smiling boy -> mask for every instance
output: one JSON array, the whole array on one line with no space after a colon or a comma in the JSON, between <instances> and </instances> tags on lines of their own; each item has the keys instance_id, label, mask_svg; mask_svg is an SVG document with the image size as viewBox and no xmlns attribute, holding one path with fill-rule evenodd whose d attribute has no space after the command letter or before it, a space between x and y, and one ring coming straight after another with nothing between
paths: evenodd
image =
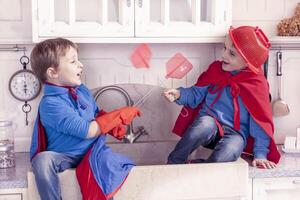
<instances>
[{"instance_id":1,"label":"smiling boy","mask_svg":"<svg viewBox=\"0 0 300 200\"><path fill-rule=\"evenodd\" d=\"M61 200L61 194L58 173L62 172L67 169L77 167L76 172L77 178L82 191L83 199L90 199L90 195L98 199L110 199L120 187L129 173L130 169L134 166L133 162L126 157L115 153L105 144L106 138L106 133L112 131L115 137L122 139L126 132L124 126L129 124L136 116L140 114L138 109L134 107L124 107L99 116L99 110L93 97L88 88L82 83L81 78L83 70L83 65L78 58L78 48L76 44L64 38L57 38L43 41L37 44L32 51L31 56L31 65L34 72L44 84L44 94L39 105L38 114L33 133L30 154L32 165L32 169L35 176L36 183L40 196L42 200Z\"/></svg>"},{"instance_id":2,"label":"smiling boy","mask_svg":"<svg viewBox=\"0 0 300 200\"><path fill-rule=\"evenodd\" d=\"M274 168L278 162L280 157L273 139L274 128L272 118L271 106L269 100L269 87L261 69L261 66L267 58L270 46L269 42L262 30L257 27L245 26L234 28L230 28L228 35L226 36L221 61L215 61L209 66L208 70L201 74L195 86L188 88L169 89L164 92L164 96L171 102L175 101L178 105L184 105L183 114L179 116L173 130L177 134L182 136L175 148L170 154L168 158L168 163L171 164L207 162L228 162L237 160L244 150L254 155L252 165L264 168ZM213 147L213 153L206 159L200 159L188 161L188 156L201 145Z\"/></svg>"}]
</instances>

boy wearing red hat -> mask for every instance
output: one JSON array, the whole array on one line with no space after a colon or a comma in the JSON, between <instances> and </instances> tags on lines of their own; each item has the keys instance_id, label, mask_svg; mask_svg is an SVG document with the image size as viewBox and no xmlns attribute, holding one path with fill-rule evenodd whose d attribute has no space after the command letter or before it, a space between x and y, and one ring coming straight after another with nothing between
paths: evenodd
<instances>
[{"instance_id":1,"label":"boy wearing red hat","mask_svg":"<svg viewBox=\"0 0 300 200\"><path fill-rule=\"evenodd\" d=\"M175 101L178 104L184 106L174 126L173 132L182 137L168 157L168 163L173 164L187 163L189 155L200 146L208 146L213 148L213 152L206 160L202 159L192 160L192 163L204 162L208 163L213 162L228 162L237 160L244 151L248 153L253 154L254 158L252 162L253 166L265 168L274 168L279 161L280 156L273 139L274 128L272 118L271 106L269 100L269 87L261 69L261 66L267 59L270 46L268 39L265 35L262 30L257 27L247 26L243 26L236 28L230 28L229 33L226 37L221 61L214 61L205 72L201 74L195 86L188 88L169 89L164 92L164 96L171 102Z\"/></svg>"}]
</instances>

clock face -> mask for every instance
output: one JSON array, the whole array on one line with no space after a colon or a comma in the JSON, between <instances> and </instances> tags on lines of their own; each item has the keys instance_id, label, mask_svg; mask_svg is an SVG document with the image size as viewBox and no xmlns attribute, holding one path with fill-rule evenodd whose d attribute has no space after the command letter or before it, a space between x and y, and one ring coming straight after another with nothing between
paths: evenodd
<instances>
[{"instance_id":1,"label":"clock face","mask_svg":"<svg viewBox=\"0 0 300 200\"><path fill-rule=\"evenodd\" d=\"M24 69L26 70L21 70L12 75L9 82L9 90L14 97L19 100L24 101L29 101L37 97L41 89L41 84L38 78L34 75L32 71L28 70Z\"/></svg>"}]
</instances>

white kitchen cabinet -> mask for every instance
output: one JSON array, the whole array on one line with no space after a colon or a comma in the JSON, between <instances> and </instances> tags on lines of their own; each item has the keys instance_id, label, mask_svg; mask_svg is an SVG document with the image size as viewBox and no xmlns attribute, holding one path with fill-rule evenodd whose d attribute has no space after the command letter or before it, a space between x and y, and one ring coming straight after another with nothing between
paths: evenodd
<instances>
[{"instance_id":1,"label":"white kitchen cabinet","mask_svg":"<svg viewBox=\"0 0 300 200\"><path fill-rule=\"evenodd\" d=\"M231 0L150 0L136 0L136 16L135 20L136 30L136 37L197 37L220 36L224 36L231 23Z\"/></svg>"},{"instance_id":2,"label":"white kitchen cabinet","mask_svg":"<svg viewBox=\"0 0 300 200\"><path fill-rule=\"evenodd\" d=\"M300 199L300 177L281 177L279 178L257 178L253 179L253 200L284 200L282 199L293 200Z\"/></svg>"},{"instance_id":3,"label":"white kitchen cabinet","mask_svg":"<svg viewBox=\"0 0 300 200\"><path fill-rule=\"evenodd\" d=\"M249 178L248 181L248 192L246 200L252 200L252 193L253 189L252 191L253 183L253 179Z\"/></svg>"},{"instance_id":4,"label":"white kitchen cabinet","mask_svg":"<svg viewBox=\"0 0 300 200\"><path fill-rule=\"evenodd\" d=\"M0 200L22 200L22 194L5 194L1 195L0 193Z\"/></svg>"},{"instance_id":5,"label":"white kitchen cabinet","mask_svg":"<svg viewBox=\"0 0 300 200\"><path fill-rule=\"evenodd\" d=\"M24 0L0 0L0 44L27 44L32 42L31 25L31 8L30 1Z\"/></svg>"},{"instance_id":6,"label":"white kitchen cabinet","mask_svg":"<svg viewBox=\"0 0 300 200\"><path fill-rule=\"evenodd\" d=\"M124 42L128 43L135 42L218 42L222 40L231 23L231 0L129 0L32 0L32 13L33 41L38 42L44 39L59 36L69 38L76 42Z\"/></svg>"},{"instance_id":7,"label":"white kitchen cabinet","mask_svg":"<svg viewBox=\"0 0 300 200\"><path fill-rule=\"evenodd\" d=\"M14 189L0 189L0 200L25 200L29 199L27 197L27 188L16 188Z\"/></svg>"},{"instance_id":8,"label":"white kitchen cabinet","mask_svg":"<svg viewBox=\"0 0 300 200\"><path fill-rule=\"evenodd\" d=\"M33 41L36 42L44 38L55 37L61 36L59 37L76 38L78 42L82 38L118 37L134 37L134 9L133 0L57 0L32 0L32 8L33 16L32 14L33 32Z\"/></svg>"}]
</instances>

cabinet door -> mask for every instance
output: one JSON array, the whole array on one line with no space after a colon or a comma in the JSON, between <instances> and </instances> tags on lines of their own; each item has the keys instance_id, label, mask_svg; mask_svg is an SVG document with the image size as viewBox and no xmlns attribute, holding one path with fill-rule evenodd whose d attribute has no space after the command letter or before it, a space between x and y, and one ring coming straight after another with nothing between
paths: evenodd
<instances>
[{"instance_id":1,"label":"cabinet door","mask_svg":"<svg viewBox=\"0 0 300 200\"><path fill-rule=\"evenodd\" d=\"M57 0L32 0L33 24L33 35L34 41L38 41L44 38L54 37L83 38L114 37L129 37L134 36L134 9L133 0ZM81 42L77 38L76 42Z\"/></svg>"},{"instance_id":2,"label":"cabinet door","mask_svg":"<svg viewBox=\"0 0 300 200\"><path fill-rule=\"evenodd\" d=\"M136 0L135 4L136 8L135 18L136 32L136 37L217 37L224 36L228 29L231 23L231 0Z\"/></svg>"},{"instance_id":3,"label":"cabinet door","mask_svg":"<svg viewBox=\"0 0 300 200\"><path fill-rule=\"evenodd\" d=\"M20 194L0 194L0 200L22 200L22 195Z\"/></svg>"},{"instance_id":4,"label":"cabinet door","mask_svg":"<svg viewBox=\"0 0 300 200\"><path fill-rule=\"evenodd\" d=\"M285 178L274 178L254 179L253 182L253 200L275 200L292 199L290 200L299 199L300 197L300 177L287 177L289 178L283 177Z\"/></svg>"},{"instance_id":5,"label":"cabinet door","mask_svg":"<svg viewBox=\"0 0 300 200\"><path fill-rule=\"evenodd\" d=\"M32 43L31 26L31 7L29 2L20 0L0 0L0 44L9 44Z\"/></svg>"}]
</instances>

